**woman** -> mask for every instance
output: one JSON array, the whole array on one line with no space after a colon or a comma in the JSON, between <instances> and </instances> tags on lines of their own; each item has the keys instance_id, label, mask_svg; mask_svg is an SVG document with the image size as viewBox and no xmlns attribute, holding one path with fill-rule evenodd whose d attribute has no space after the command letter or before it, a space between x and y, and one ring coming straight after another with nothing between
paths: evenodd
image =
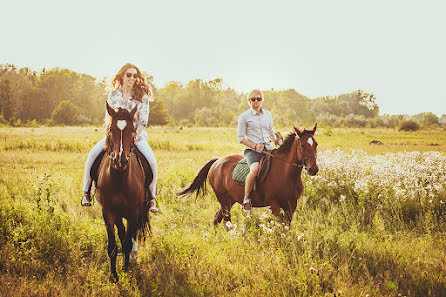
<instances>
[{"instance_id":1,"label":"woman","mask_svg":"<svg viewBox=\"0 0 446 297\"><path fill-rule=\"evenodd\" d=\"M239 116L237 135L238 142L245 145L244 154L250 169L245 181L245 187L243 203L243 209L245 213L249 213L251 209L251 200L249 196L251 191L252 191L259 168L259 162L262 156L263 149L272 150L271 141L278 145L278 141L275 136L273 120L271 113L267 110L261 108L264 98L263 92L258 89L254 89L248 94L247 98L250 108L244 112Z\"/></svg>"},{"instance_id":2,"label":"woman","mask_svg":"<svg viewBox=\"0 0 446 297\"><path fill-rule=\"evenodd\" d=\"M150 203L150 211L154 213L158 211L155 200L156 193L157 171L157 162L152 150L147 141L148 135L145 129L147 127L149 114L149 103L152 95L151 88L147 84L144 76L138 68L134 64L127 63L117 72L112 81L113 89L109 94L107 102L113 108L124 108L130 111L137 105L137 111L135 114L134 123L136 130L135 142L138 149L147 159L151 167L153 174L153 180L149 187L153 198ZM86 161L84 174L83 189L82 206L91 206L91 200L89 191L91 182L90 171L95 159L104 150L105 140L105 136L90 151ZM106 131L108 131L110 121L110 117L106 110Z\"/></svg>"}]
</instances>

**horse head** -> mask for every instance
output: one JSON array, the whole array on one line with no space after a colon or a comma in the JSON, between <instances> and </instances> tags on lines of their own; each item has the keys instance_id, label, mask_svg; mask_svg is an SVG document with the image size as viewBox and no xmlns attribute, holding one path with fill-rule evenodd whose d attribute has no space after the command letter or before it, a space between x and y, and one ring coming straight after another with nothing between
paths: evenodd
<instances>
[{"instance_id":1,"label":"horse head","mask_svg":"<svg viewBox=\"0 0 446 297\"><path fill-rule=\"evenodd\" d=\"M106 143L106 150L114 168L121 171L125 170L127 168L129 160L133 152L135 145L134 141L135 129L133 123L135 114L137 110L136 106L130 113L125 109L120 108L116 110L110 107L107 102L106 106L108 114L111 116L110 126L107 134Z\"/></svg>"},{"instance_id":2,"label":"horse head","mask_svg":"<svg viewBox=\"0 0 446 297\"><path fill-rule=\"evenodd\" d=\"M304 129L303 131L294 127L297 137L296 136L297 146L297 158L299 162L303 163L304 166L308 174L312 176L316 175L318 171L318 167L316 161L317 146L318 144L313 136L316 131L317 126L317 122L312 130L308 130Z\"/></svg>"}]
</instances>

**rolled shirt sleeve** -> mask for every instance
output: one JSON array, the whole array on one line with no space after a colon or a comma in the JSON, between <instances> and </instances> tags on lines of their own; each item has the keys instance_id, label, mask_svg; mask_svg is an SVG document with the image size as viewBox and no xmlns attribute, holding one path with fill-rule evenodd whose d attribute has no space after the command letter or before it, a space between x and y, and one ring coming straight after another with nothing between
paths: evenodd
<instances>
[{"instance_id":1,"label":"rolled shirt sleeve","mask_svg":"<svg viewBox=\"0 0 446 297\"><path fill-rule=\"evenodd\" d=\"M149 112L150 112L149 103L149 97L148 95L144 95L142 99L142 103L139 103L138 110L138 123L139 125L148 126Z\"/></svg>"},{"instance_id":2,"label":"rolled shirt sleeve","mask_svg":"<svg viewBox=\"0 0 446 297\"><path fill-rule=\"evenodd\" d=\"M238 143L241 143L242 140L245 139L246 135L246 117L244 117L244 113L240 115L238 120L237 137Z\"/></svg>"},{"instance_id":3,"label":"rolled shirt sleeve","mask_svg":"<svg viewBox=\"0 0 446 297\"><path fill-rule=\"evenodd\" d=\"M113 92L110 92L108 96L107 101L106 101L109 106L112 107L114 106L113 102L112 97ZM105 109L105 116L104 120L105 122L105 126L107 127L109 123L110 117L108 113L107 109Z\"/></svg>"}]
</instances>

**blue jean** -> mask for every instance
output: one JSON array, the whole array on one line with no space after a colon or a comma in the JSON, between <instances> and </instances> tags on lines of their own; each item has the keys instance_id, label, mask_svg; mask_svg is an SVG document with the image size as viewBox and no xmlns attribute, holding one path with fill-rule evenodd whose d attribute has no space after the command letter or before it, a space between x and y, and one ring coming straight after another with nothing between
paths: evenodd
<instances>
[{"instance_id":1,"label":"blue jean","mask_svg":"<svg viewBox=\"0 0 446 297\"><path fill-rule=\"evenodd\" d=\"M148 136L146 131L143 131L140 136L139 140L136 145L139 151L145 156L149 163L151 167L153 174L153 179L149 187L153 197L156 197L157 171L157 161L152 150L147 141ZM83 184L83 191L88 192L91 183L91 179L90 174L91 168L95 160L104 149L105 143L105 136L91 149L88 155L85 165Z\"/></svg>"}]
</instances>

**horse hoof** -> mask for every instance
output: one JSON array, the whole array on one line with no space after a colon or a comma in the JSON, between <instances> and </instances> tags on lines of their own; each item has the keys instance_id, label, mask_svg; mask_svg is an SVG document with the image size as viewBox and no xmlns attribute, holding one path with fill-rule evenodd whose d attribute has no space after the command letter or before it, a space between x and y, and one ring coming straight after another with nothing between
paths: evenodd
<instances>
[{"instance_id":1,"label":"horse hoof","mask_svg":"<svg viewBox=\"0 0 446 297\"><path fill-rule=\"evenodd\" d=\"M137 251L132 251L130 254L129 260L129 264L132 265L137 263Z\"/></svg>"}]
</instances>

